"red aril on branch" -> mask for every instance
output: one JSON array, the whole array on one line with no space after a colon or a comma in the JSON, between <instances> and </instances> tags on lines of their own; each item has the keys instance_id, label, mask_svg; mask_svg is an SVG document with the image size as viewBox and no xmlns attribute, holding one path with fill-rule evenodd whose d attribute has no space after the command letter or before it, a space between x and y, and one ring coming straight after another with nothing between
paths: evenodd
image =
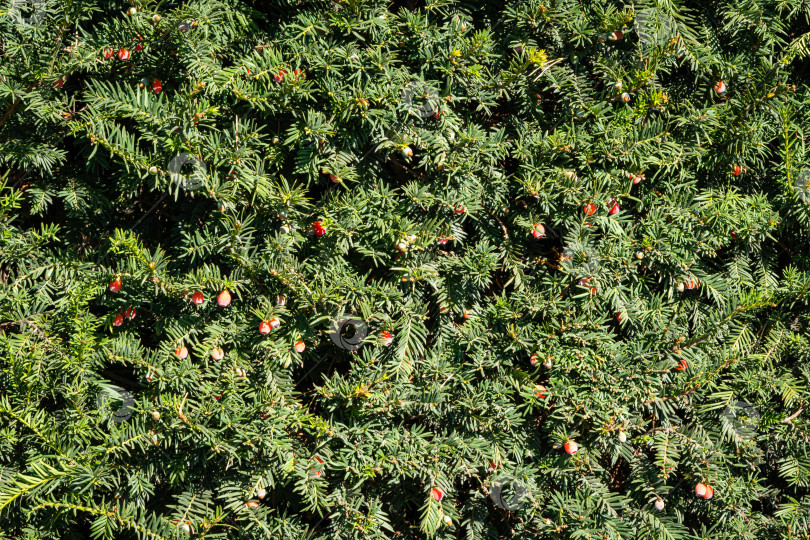
<instances>
[{"instance_id":1,"label":"red aril on branch","mask_svg":"<svg viewBox=\"0 0 810 540\"><path fill-rule=\"evenodd\" d=\"M545 236L545 228L543 224L534 224L531 233L534 238L537 239L541 238Z\"/></svg>"},{"instance_id":2,"label":"red aril on branch","mask_svg":"<svg viewBox=\"0 0 810 540\"><path fill-rule=\"evenodd\" d=\"M113 323L114 324L112 325L117 327L122 325L124 320L124 318L123 314L118 314L115 318Z\"/></svg>"},{"instance_id":3,"label":"red aril on branch","mask_svg":"<svg viewBox=\"0 0 810 540\"><path fill-rule=\"evenodd\" d=\"M319 465L325 462L317 455L313 458L318 462L318 466L312 467L314 477L319 477L321 476L323 471L319 469Z\"/></svg>"},{"instance_id":4,"label":"red aril on branch","mask_svg":"<svg viewBox=\"0 0 810 540\"><path fill-rule=\"evenodd\" d=\"M117 278L109 283L109 290L112 292L116 293L120 291L122 286L122 283L120 279Z\"/></svg>"},{"instance_id":5,"label":"red aril on branch","mask_svg":"<svg viewBox=\"0 0 810 540\"><path fill-rule=\"evenodd\" d=\"M594 203L588 203L584 205L583 210L585 214L589 216L594 214L596 212L597 208L596 204Z\"/></svg>"},{"instance_id":6,"label":"red aril on branch","mask_svg":"<svg viewBox=\"0 0 810 540\"><path fill-rule=\"evenodd\" d=\"M178 345L175 350L175 354L181 359L185 359L188 355L188 350L185 346L181 345Z\"/></svg>"},{"instance_id":7,"label":"red aril on branch","mask_svg":"<svg viewBox=\"0 0 810 540\"><path fill-rule=\"evenodd\" d=\"M272 329L269 322L267 321L261 321L259 327L259 332L264 335L268 334L270 333Z\"/></svg>"},{"instance_id":8,"label":"red aril on branch","mask_svg":"<svg viewBox=\"0 0 810 540\"><path fill-rule=\"evenodd\" d=\"M125 48L121 48L118 52L118 58L120 61L124 61L129 60L129 59L131 55L129 50Z\"/></svg>"},{"instance_id":9,"label":"red aril on branch","mask_svg":"<svg viewBox=\"0 0 810 540\"><path fill-rule=\"evenodd\" d=\"M213 348L211 352L211 358L215 360L221 360L224 356L224 352L222 348Z\"/></svg>"},{"instance_id":10,"label":"red aril on branch","mask_svg":"<svg viewBox=\"0 0 810 540\"><path fill-rule=\"evenodd\" d=\"M435 501L439 502L444 498L445 494L444 490L440 487L433 487L432 489L431 487L430 495Z\"/></svg>"},{"instance_id":11,"label":"red aril on branch","mask_svg":"<svg viewBox=\"0 0 810 540\"><path fill-rule=\"evenodd\" d=\"M382 342L383 346L389 346L392 344L393 340L393 335L388 331L383 331L380 335Z\"/></svg>"},{"instance_id":12,"label":"red aril on branch","mask_svg":"<svg viewBox=\"0 0 810 540\"><path fill-rule=\"evenodd\" d=\"M301 340L300 340L295 343L294 347L296 351L296 352L301 353L304 351L306 347L305 343Z\"/></svg>"},{"instance_id":13,"label":"red aril on branch","mask_svg":"<svg viewBox=\"0 0 810 540\"><path fill-rule=\"evenodd\" d=\"M704 497L707 491L707 487L706 485L702 483L698 483L695 487L695 494L701 497Z\"/></svg>"},{"instance_id":14,"label":"red aril on branch","mask_svg":"<svg viewBox=\"0 0 810 540\"><path fill-rule=\"evenodd\" d=\"M217 300L217 304L221 307L227 307L231 302L231 296L228 290L224 290L219 293Z\"/></svg>"},{"instance_id":15,"label":"red aril on branch","mask_svg":"<svg viewBox=\"0 0 810 540\"><path fill-rule=\"evenodd\" d=\"M575 455L578 451L578 446L576 442L572 441L569 441L564 444L564 451L570 455Z\"/></svg>"},{"instance_id":16,"label":"red aril on branch","mask_svg":"<svg viewBox=\"0 0 810 540\"><path fill-rule=\"evenodd\" d=\"M714 86L714 91L719 95L720 95L724 94L727 90L726 84L721 80L717 82L716 82Z\"/></svg>"},{"instance_id":17,"label":"red aril on branch","mask_svg":"<svg viewBox=\"0 0 810 540\"><path fill-rule=\"evenodd\" d=\"M204 301L204 296L200 291L196 291L192 296L192 300L195 305L201 305Z\"/></svg>"},{"instance_id":18,"label":"red aril on branch","mask_svg":"<svg viewBox=\"0 0 810 540\"><path fill-rule=\"evenodd\" d=\"M619 203L614 203L610 210L609 211L609 215L614 215L620 211L620 206L617 204Z\"/></svg>"}]
</instances>

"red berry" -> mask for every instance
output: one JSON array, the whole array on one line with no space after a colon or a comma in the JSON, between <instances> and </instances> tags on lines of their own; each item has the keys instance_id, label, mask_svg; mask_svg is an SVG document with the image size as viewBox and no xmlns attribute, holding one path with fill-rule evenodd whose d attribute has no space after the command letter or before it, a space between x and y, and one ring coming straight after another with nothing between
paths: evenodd
<instances>
[{"instance_id":1,"label":"red berry","mask_svg":"<svg viewBox=\"0 0 810 540\"><path fill-rule=\"evenodd\" d=\"M610 210L609 211L609 215L613 215L619 212L620 208L618 204L619 203L614 203Z\"/></svg>"},{"instance_id":2,"label":"red berry","mask_svg":"<svg viewBox=\"0 0 810 540\"><path fill-rule=\"evenodd\" d=\"M393 336L390 332L386 331L382 331L380 335L381 335L381 339L383 340L383 344L384 346L388 346L392 344L393 340Z\"/></svg>"},{"instance_id":3,"label":"red berry","mask_svg":"<svg viewBox=\"0 0 810 540\"><path fill-rule=\"evenodd\" d=\"M215 360L220 360L224 357L224 353L223 349L219 348L216 348L211 351L211 358Z\"/></svg>"},{"instance_id":4,"label":"red berry","mask_svg":"<svg viewBox=\"0 0 810 540\"><path fill-rule=\"evenodd\" d=\"M622 320L622 316L621 312L617 312L615 315L616 320L619 322L623 321Z\"/></svg>"},{"instance_id":5,"label":"red berry","mask_svg":"<svg viewBox=\"0 0 810 540\"><path fill-rule=\"evenodd\" d=\"M130 306L127 310L124 311L124 316L130 319L134 319L136 315L136 310L134 309Z\"/></svg>"},{"instance_id":6,"label":"red berry","mask_svg":"<svg viewBox=\"0 0 810 540\"><path fill-rule=\"evenodd\" d=\"M546 396L545 391L546 393L546 388L542 385L535 385L534 389L536 397L537 397L541 399L545 399Z\"/></svg>"},{"instance_id":7,"label":"red berry","mask_svg":"<svg viewBox=\"0 0 810 540\"><path fill-rule=\"evenodd\" d=\"M739 164L734 164L732 168L732 174L735 176L737 176L741 174L742 173L742 169Z\"/></svg>"},{"instance_id":8,"label":"red berry","mask_svg":"<svg viewBox=\"0 0 810 540\"><path fill-rule=\"evenodd\" d=\"M280 326L280 322L278 318L274 317L271 317L267 322L271 328L271 329L275 329L279 327Z\"/></svg>"},{"instance_id":9,"label":"red berry","mask_svg":"<svg viewBox=\"0 0 810 540\"><path fill-rule=\"evenodd\" d=\"M113 325L117 327L122 325L124 320L124 316L123 314L119 314L115 317Z\"/></svg>"},{"instance_id":10,"label":"red berry","mask_svg":"<svg viewBox=\"0 0 810 540\"><path fill-rule=\"evenodd\" d=\"M156 79L154 79L151 84L153 90L155 94L156 94L162 91L162 84L160 80Z\"/></svg>"},{"instance_id":11,"label":"red berry","mask_svg":"<svg viewBox=\"0 0 810 540\"><path fill-rule=\"evenodd\" d=\"M203 295L199 290L192 295L192 300L195 305L201 305L204 301L204 297Z\"/></svg>"},{"instance_id":12,"label":"red berry","mask_svg":"<svg viewBox=\"0 0 810 540\"><path fill-rule=\"evenodd\" d=\"M430 495L434 500L438 502L442 500L444 498L445 494L444 490L440 487L433 487L430 491Z\"/></svg>"},{"instance_id":13,"label":"red berry","mask_svg":"<svg viewBox=\"0 0 810 540\"><path fill-rule=\"evenodd\" d=\"M578 447L577 443L573 441L569 441L564 444L564 451L570 455L573 455L578 452Z\"/></svg>"},{"instance_id":14,"label":"red berry","mask_svg":"<svg viewBox=\"0 0 810 540\"><path fill-rule=\"evenodd\" d=\"M302 353L305 349L306 345L305 344L302 340L298 340L300 341L297 341L294 347L295 349L298 353Z\"/></svg>"},{"instance_id":15,"label":"red berry","mask_svg":"<svg viewBox=\"0 0 810 540\"><path fill-rule=\"evenodd\" d=\"M259 326L259 332L264 335L269 334L271 330L271 327L268 321L262 321Z\"/></svg>"},{"instance_id":16,"label":"red berry","mask_svg":"<svg viewBox=\"0 0 810 540\"><path fill-rule=\"evenodd\" d=\"M231 302L231 294L226 290L222 290L224 291L220 292L217 298L217 304L221 307L227 307Z\"/></svg>"},{"instance_id":17,"label":"red berry","mask_svg":"<svg viewBox=\"0 0 810 540\"><path fill-rule=\"evenodd\" d=\"M108 60L112 58L115 54L114 50L110 48L106 48L105 50L104 48L103 54L104 58Z\"/></svg>"},{"instance_id":18,"label":"red berry","mask_svg":"<svg viewBox=\"0 0 810 540\"><path fill-rule=\"evenodd\" d=\"M698 483L695 487L695 492L698 496L703 497L707 492L707 487L706 485L702 483Z\"/></svg>"},{"instance_id":19,"label":"red berry","mask_svg":"<svg viewBox=\"0 0 810 540\"><path fill-rule=\"evenodd\" d=\"M119 278L114 280L109 283L109 290L112 292L118 292L121 290L122 284Z\"/></svg>"},{"instance_id":20,"label":"red berry","mask_svg":"<svg viewBox=\"0 0 810 540\"><path fill-rule=\"evenodd\" d=\"M545 229L543 225L544 224L535 224L534 223L533 228L531 233L534 238L537 239L541 238L545 236Z\"/></svg>"},{"instance_id":21,"label":"red berry","mask_svg":"<svg viewBox=\"0 0 810 540\"><path fill-rule=\"evenodd\" d=\"M685 359L681 359L675 369L679 371L683 371L687 369L688 365L688 363Z\"/></svg>"},{"instance_id":22,"label":"red berry","mask_svg":"<svg viewBox=\"0 0 810 540\"><path fill-rule=\"evenodd\" d=\"M188 350L185 346L179 345L175 350L175 354L181 359L185 359L188 355Z\"/></svg>"},{"instance_id":23,"label":"red berry","mask_svg":"<svg viewBox=\"0 0 810 540\"><path fill-rule=\"evenodd\" d=\"M316 477L320 477L322 473L322 471L316 469L317 465L316 467L312 467L313 472L314 470L313 476ZM320 457L316 455L314 458L319 464L323 464L324 462Z\"/></svg>"},{"instance_id":24,"label":"red berry","mask_svg":"<svg viewBox=\"0 0 810 540\"><path fill-rule=\"evenodd\" d=\"M247 508L252 508L257 507L259 503L255 501L248 501L246 504Z\"/></svg>"},{"instance_id":25,"label":"red berry","mask_svg":"<svg viewBox=\"0 0 810 540\"><path fill-rule=\"evenodd\" d=\"M583 210L586 215L592 215L596 212L597 208L595 203L589 203L584 205Z\"/></svg>"},{"instance_id":26,"label":"red berry","mask_svg":"<svg viewBox=\"0 0 810 540\"><path fill-rule=\"evenodd\" d=\"M725 84L722 80L715 83L714 87L714 91L718 94L722 94L726 92L726 86Z\"/></svg>"},{"instance_id":27,"label":"red berry","mask_svg":"<svg viewBox=\"0 0 810 540\"><path fill-rule=\"evenodd\" d=\"M130 57L130 52L129 50L125 48L121 48L118 52L118 56L119 60L124 61L128 60Z\"/></svg>"},{"instance_id":28,"label":"red berry","mask_svg":"<svg viewBox=\"0 0 810 540\"><path fill-rule=\"evenodd\" d=\"M282 82L284 79L284 73L283 71L279 71L274 77L274 80L277 82Z\"/></svg>"},{"instance_id":29,"label":"red berry","mask_svg":"<svg viewBox=\"0 0 810 540\"><path fill-rule=\"evenodd\" d=\"M710 485L706 485L706 491L704 495L703 496L704 499L711 499L713 496L713 489Z\"/></svg>"},{"instance_id":30,"label":"red berry","mask_svg":"<svg viewBox=\"0 0 810 540\"><path fill-rule=\"evenodd\" d=\"M539 364L538 355L536 354L532 354L530 358L530 364L535 367Z\"/></svg>"},{"instance_id":31,"label":"red berry","mask_svg":"<svg viewBox=\"0 0 810 540\"><path fill-rule=\"evenodd\" d=\"M143 47L142 43L138 43L135 47L134 50L137 52L142 50L143 48Z\"/></svg>"},{"instance_id":32,"label":"red berry","mask_svg":"<svg viewBox=\"0 0 810 540\"><path fill-rule=\"evenodd\" d=\"M464 213L466 212L466 208L462 205L458 206L457 205L454 209L454 212L459 214Z\"/></svg>"}]
</instances>

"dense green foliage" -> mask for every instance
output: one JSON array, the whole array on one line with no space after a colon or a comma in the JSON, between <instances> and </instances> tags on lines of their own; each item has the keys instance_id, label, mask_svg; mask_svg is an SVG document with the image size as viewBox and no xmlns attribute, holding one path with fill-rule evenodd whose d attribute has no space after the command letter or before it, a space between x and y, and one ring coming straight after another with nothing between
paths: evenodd
<instances>
[{"instance_id":1,"label":"dense green foliage","mask_svg":"<svg viewBox=\"0 0 810 540\"><path fill-rule=\"evenodd\" d=\"M0 538L670 538L810 538L810 350L809 153L803 140L810 113L810 4L805 0L488 1L260 0L136 1L133 5L97 0L2 0L0 24ZM695 495L698 482L714 491L710 499ZM216 296L227 289L231 304L219 307ZM262 320L280 323L261 334Z\"/></svg>"}]
</instances>

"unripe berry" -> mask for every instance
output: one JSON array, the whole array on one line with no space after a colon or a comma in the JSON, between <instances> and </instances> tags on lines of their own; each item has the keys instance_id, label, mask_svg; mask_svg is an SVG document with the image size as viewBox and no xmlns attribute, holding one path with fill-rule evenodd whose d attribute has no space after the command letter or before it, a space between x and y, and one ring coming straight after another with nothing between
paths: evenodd
<instances>
[{"instance_id":1,"label":"unripe berry","mask_svg":"<svg viewBox=\"0 0 810 540\"><path fill-rule=\"evenodd\" d=\"M153 409L152 414L153 420L157 421L158 420L160 419L160 414L158 411L154 410Z\"/></svg>"},{"instance_id":2,"label":"unripe berry","mask_svg":"<svg viewBox=\"0 0 810 540\"><path fill-rule=\"evenodd\" d=\"M655 503L655 506L656 510L661 511L663 511L665 504L663 500L661 499L657 499Z\"/></svg>"},{"instance_id":3,"label":"unripe berry","mask_svg":"<svg viewBox=\"0 0 810 540\"><path fill-rule=\"evenodd\" d=\"M266 495L266 490L263 488L259 488L256 493L256 494L259 499L263 499Z\"/></svg>"},{"instance_id":4,"label":"unripe berry","mask_svg":"<svg viewBox=\"0 0 810 540\"><path fill-rule=\"evenodd\" d=\"M698 483L695 487L695 491L696 495L702 497L706 494L707 490L707 486L706 485L702 483Z\"/></svg>"},{"instance_id":5,"label":"unripe berry","mask_svg":"<svg viewBox=\"0 0 810 540\"><path fill-rule=\"evenodd\" d=\"M211 358L214 360L221 360L224 356L224 352L222 348L213 348L211 352Z\"/></svg>"},{"instance_id":6,"label":"unripe berry","mask_svg":"<svg viewBox=\"0 0 810 540\"><path fill-rule=\"evenodd\" d=\"M401 151L401 155L406 159L410 158L413 156L413 152L411 148L406 146Z\"/></svg>"},{"instance_id":7,"label":"unripe berry","mask_svg":"<svg viewBox=\"0 0 810 540\"><path fill-rule=\"evenodd\" d=\"M620 431L618 437L619 442L621 443L625 443L627 439L627 438L626 434L622 431Z\"/></svg>"}]
</instances>

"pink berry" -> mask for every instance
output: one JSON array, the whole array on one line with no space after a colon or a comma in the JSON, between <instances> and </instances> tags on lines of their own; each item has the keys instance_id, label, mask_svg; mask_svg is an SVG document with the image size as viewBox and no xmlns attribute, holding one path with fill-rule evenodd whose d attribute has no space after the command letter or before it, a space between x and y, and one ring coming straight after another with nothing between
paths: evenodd
<instances>
[{"instance_id":1,"label":"pink berry","mask_svg":"<svg viewBox=\"0 0 810 540\"><path fill-rule=\"evenodd\" d=\"M226 290L222 290L224 291L220 292L217 298L217 304L221 307L227 307L231 302L231 294Z\"/></svg>"}]
</instances>

